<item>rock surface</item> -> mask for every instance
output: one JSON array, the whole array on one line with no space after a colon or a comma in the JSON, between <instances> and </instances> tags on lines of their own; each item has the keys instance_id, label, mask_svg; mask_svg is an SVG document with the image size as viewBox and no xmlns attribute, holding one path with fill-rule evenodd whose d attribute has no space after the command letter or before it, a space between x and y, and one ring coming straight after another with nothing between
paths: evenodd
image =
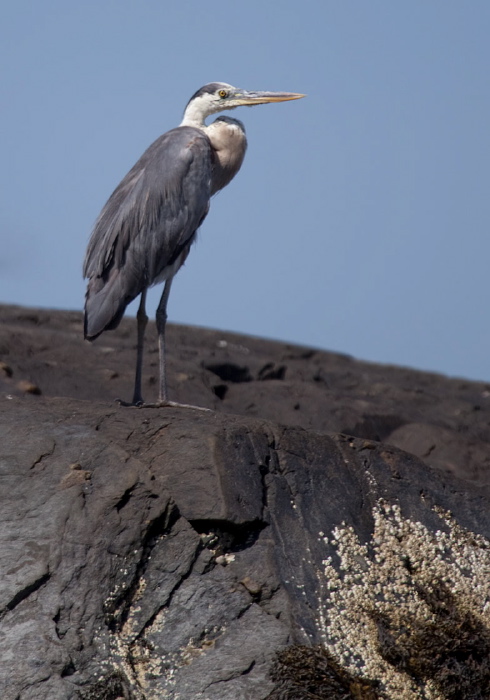
<instances>
[{"instance_id":1,"label":"rock surface","mask_svg":"<svg viewBox=\"0 0 490 700\"><path fill-rule=\"evenodd\" d=\"M213 409L208 412L177 408L132 410L114 404L114 397L130 397L134 356L134 322L129 319L91 345L81 340L82 314L1 307L0 480L0 697L4 700L158 700L245 700L327 698L490 698L490 530L489 491L490 427L489 385L403 369L363 363L344 356L220 332L171 326L168 334L171 398ZM145 396L156 398L156 341L152 341L146 354Z\"/></svg>"}]
</instances>

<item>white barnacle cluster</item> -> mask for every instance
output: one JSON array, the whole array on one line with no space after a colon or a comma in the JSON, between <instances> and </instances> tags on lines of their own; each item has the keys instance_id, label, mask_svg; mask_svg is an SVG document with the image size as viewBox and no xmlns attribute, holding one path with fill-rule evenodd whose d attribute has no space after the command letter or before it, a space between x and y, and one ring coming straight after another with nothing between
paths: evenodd
<instances>
[{"instance_id":1,"label":"white barnacle cluster","mask_svg":"<svg viewBox=\"0 0 490 700\"><path fill-rule=\"evenodd\" d=\"M344 668L355 674L380 681L384 691L391 700L416 700L422 697L432 700L444 700L432 678L426 677L421 697L420 678L416 684L412 676L387 660L380 650L379 620L389 620L389 628L408 638L413 630L419 632L437 621L430 598L440 587L445 587L461 614L470 616L486 628L490 627L490 542L483 537L466 530L453 520L450 514L440 509L435 509L441 520L441 530L431 531L422 524L403 517L398 506L379 502L374 510L374 529L371 541L365 544L361 542L352 528L347 526L337 527L328 538L335 548L340 564L331 557L324 560L324 570L321 574L323 595L318 616L318 624L325 646Z\"/></svg>"}]
</instances>

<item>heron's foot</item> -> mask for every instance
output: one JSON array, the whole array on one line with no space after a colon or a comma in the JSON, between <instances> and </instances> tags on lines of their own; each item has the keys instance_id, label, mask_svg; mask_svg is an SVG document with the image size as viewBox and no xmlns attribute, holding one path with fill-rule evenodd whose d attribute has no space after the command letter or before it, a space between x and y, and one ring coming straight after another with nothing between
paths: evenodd
<instances>
[{"instance_id":1,"label":"heron's foot","mask_svg":"<svg viewBox=\"0 0 490 700\"><path fill-rule=\"evenodd\" d=\"M145 406L145 404L143 400L138 400L130 402L123 401L123 400L118 398L114 401L119 405L125 407L140 408Z\"/></svg>"},{"instance_id":2,"label":"heron's foot","mask_svg":"<svg viewBox=\"0 0 490 700\"><path fill-rule=\"evenodd\" d=\"M207 408L189 404L166 400L160 400L154 403L146 403L142 404L143 407L148 408L161 408L170 407L190 409L197 410L205 412L212 412L212 409Z\"/></svg>"},{"instance_id":3,"label":"heron's foot","mask_svg":"<svg viewBox=\"0 0 490 700\"><path fill-rule=\"evenodd\" d=\"M120 399L115 399L117 404L124 407L137 408L159 408L172 407L190 409L206 412L212 412L212 409L201 407L195 405L166 400L161 400L151 403L147 403L142 400L127 402Z\"/></svg>"}]
</instances>

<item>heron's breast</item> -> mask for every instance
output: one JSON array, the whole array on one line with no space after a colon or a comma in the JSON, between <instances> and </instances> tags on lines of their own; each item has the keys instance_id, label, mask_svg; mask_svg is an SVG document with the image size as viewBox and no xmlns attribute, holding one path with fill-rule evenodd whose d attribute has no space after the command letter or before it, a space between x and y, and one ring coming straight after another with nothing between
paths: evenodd
<instances>
[{"instance_id":1,"label":"heron's breast","mask_svg":"<svg viewBox=\"0 0 490 700\"><path fill-rule=\"evenodd\" d=\"M220 129L219 138L212 141L215 155L215 159L213 179L213 193L214 193L226 186L237 173L242 165L246 150L247 144L244 133L233 125L226 125L226 128Z\"/></svg>"}]
</instances>

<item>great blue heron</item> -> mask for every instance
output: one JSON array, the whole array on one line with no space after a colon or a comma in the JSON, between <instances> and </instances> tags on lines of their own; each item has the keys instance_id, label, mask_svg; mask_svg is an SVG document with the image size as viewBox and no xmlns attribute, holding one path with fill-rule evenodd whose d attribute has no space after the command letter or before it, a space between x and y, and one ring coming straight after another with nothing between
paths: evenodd
<instances>
[{"instance_id":1,"label":"great blue heron","mask_svg":"<svg viewBox=\"0 0 490 700\"><path fill-rule=\"evenodd\" d=\"M137 356L135 382L132 405L143 405L141 388L144 335L148 319L145 309L147 288L160 282L166 283L156 314L159 343L159 361L160 377L158 405L168 405L165 365L165 340L166 308L173 278L186 259L199 227L208 213L211 196L227 185L241 168L247 145L244 125L238 120L222 116L206 126L204 121L209 115L243 105L253 105L299 99L303 94L279 92L249 92L224 83L209 83L197 91L187 104L181 124L158 138L146 151L113 192L97 219L87 248L83 272L88 281L86 296L84 334L89 341L97 338L103 331L117 328L128 304L141 294L137 318Z\"/></svg>"}]
</instances>

